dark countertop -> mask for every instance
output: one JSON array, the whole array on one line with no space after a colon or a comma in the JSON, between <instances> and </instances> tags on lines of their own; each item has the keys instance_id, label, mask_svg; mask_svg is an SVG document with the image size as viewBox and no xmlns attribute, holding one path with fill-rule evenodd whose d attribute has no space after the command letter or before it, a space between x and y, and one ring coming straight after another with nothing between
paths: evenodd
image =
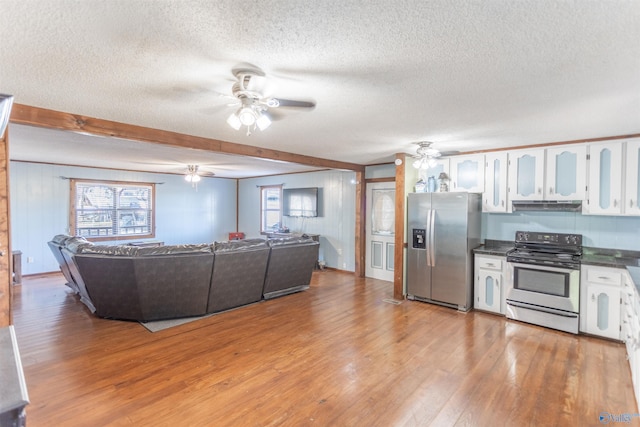
<instances>
[{"instance_id":1,"label":"dark countertop","mask_svg":"<svg viewBox=\"0 0 640 427\"><path fill-rule=\"evenodd\" d=\"M631 266L627 266L627 269L635 285L638 292L640 293L640 267Z\"/></svg>"},{"instance_id":2,"label":"dark countertop","mask_svg":"<svg viewBox=\"0 0 640 427\"><path fill-rule=\"evenodd\" d=\"M596 265L607 267L622 268L631 266L632 267L636 267L640 266L640 252L610 249L587 247L583 247L583 254L581 260L581 264Z\"/></svg>"},{"instance_id":3,"label":"dark countertop","mask_svg":"<svg viewBox=\"0 0 640 427\"><path fill-rule=\"evenodd\" d=\"M491 240L487 239L484 244L474 249L473 252L476 254L480 254L500 256L506 256L506 253L514 247L514 242L512 241Z\"/></svg>"}]
</instances>

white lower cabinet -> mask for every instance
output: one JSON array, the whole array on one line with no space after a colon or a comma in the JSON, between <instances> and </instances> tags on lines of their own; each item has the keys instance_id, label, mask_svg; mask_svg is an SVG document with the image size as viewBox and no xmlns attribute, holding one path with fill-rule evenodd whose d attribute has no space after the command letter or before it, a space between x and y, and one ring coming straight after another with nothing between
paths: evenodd
<instances>
[{"instance_id":1,"label":"white lower cabinet","mask_svg":"<svg viewBox=\"0 0 640 427\"><path fill-rule=\"evenodd\" d=\"M474 308L485 311L501 314L505 314L505 278L507 277L506 270L506 257L476 254L475 257L474 267L475 271L475 289Z\"/></svg>"},{"instance_id":2,"label":"white lower cabinet","mask_svg":"<svg viewBox=\"0 0 640 427\"><path fill-rule=\"evenodd\" d=\"M581 272L581 290L580 331L586 333L617 340L621 340L621 329L620 325L621 313L621 298L622 276L625 271L621 269L596 266L582 265Z\"/></svg>"},{"instance_id":3,"label":"white lower cabinet","mask_svg":"<svg viewBox=\"0 0 640 427\"><path fill-rule=\"evenodd\" d=\"M621 318L621 338L625 342L635 396L639 403L640 391L640 296L629 274L625 272L623 279L622 297Z\"/></svg>"}]
</instances>

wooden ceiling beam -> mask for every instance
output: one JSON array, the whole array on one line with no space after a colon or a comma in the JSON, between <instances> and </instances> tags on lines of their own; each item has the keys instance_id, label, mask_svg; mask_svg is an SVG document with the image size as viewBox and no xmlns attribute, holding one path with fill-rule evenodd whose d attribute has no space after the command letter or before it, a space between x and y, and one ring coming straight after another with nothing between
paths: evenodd
<instances>
[{"instance_id":1,"label":"wooden ceiling beam","mask_svg":"<svg viewBox=\"0 0 640 427\"><path fill-rule=\"evenodd\" d=\"M266 159L323 168L350 170L358 172L364 172L364 165L319 158L276 150L173 132L106 120L21 104L14 103L10 119L10 123L49 128L105 137L111 137L166 145L174 147L196 149L226 154Z\"/></svg>"}]
</instances>

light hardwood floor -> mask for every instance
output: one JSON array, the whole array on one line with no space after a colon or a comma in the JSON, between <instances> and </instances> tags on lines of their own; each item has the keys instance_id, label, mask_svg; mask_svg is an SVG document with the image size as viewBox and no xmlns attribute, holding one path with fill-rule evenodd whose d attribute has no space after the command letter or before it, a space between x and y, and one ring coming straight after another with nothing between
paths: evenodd
<instances>
[{"instance_id":1,"label":"light hardwood floor","mask_svg":"<svg viewBox=\"0 0 640 427\"><path fill-rule=\"evenodd\" d=\"M310 290L264 302L152 334L138 323L100 319L92 315L65 285L62 275L25 278L14 294L14 321L31 403L27 408L27 426L99 426L108 425L163 426L512 426L600 426L599 413L637 413L623 344L536 327L480 312L465 313L425 303L405 301L397 305L385 301L393 296L393 284L333 271L315 271Z\"/></svg>"}]
</instances>

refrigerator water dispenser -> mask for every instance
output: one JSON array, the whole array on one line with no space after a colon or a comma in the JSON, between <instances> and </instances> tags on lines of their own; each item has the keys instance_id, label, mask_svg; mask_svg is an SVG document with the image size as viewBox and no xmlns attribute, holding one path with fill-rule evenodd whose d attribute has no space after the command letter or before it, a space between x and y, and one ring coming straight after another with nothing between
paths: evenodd
<instances>
[{"instance_id":1,"label":"refrigerator water dispenser","mask_svg":"<svg viewBox=\"0 0 640 427\"><path fill-rule=\"evenodd\" d=\"M426 230L424 229L413 229L413 245L412 247L416 249L426 249Z\"/></svg>"}]
</instances>

